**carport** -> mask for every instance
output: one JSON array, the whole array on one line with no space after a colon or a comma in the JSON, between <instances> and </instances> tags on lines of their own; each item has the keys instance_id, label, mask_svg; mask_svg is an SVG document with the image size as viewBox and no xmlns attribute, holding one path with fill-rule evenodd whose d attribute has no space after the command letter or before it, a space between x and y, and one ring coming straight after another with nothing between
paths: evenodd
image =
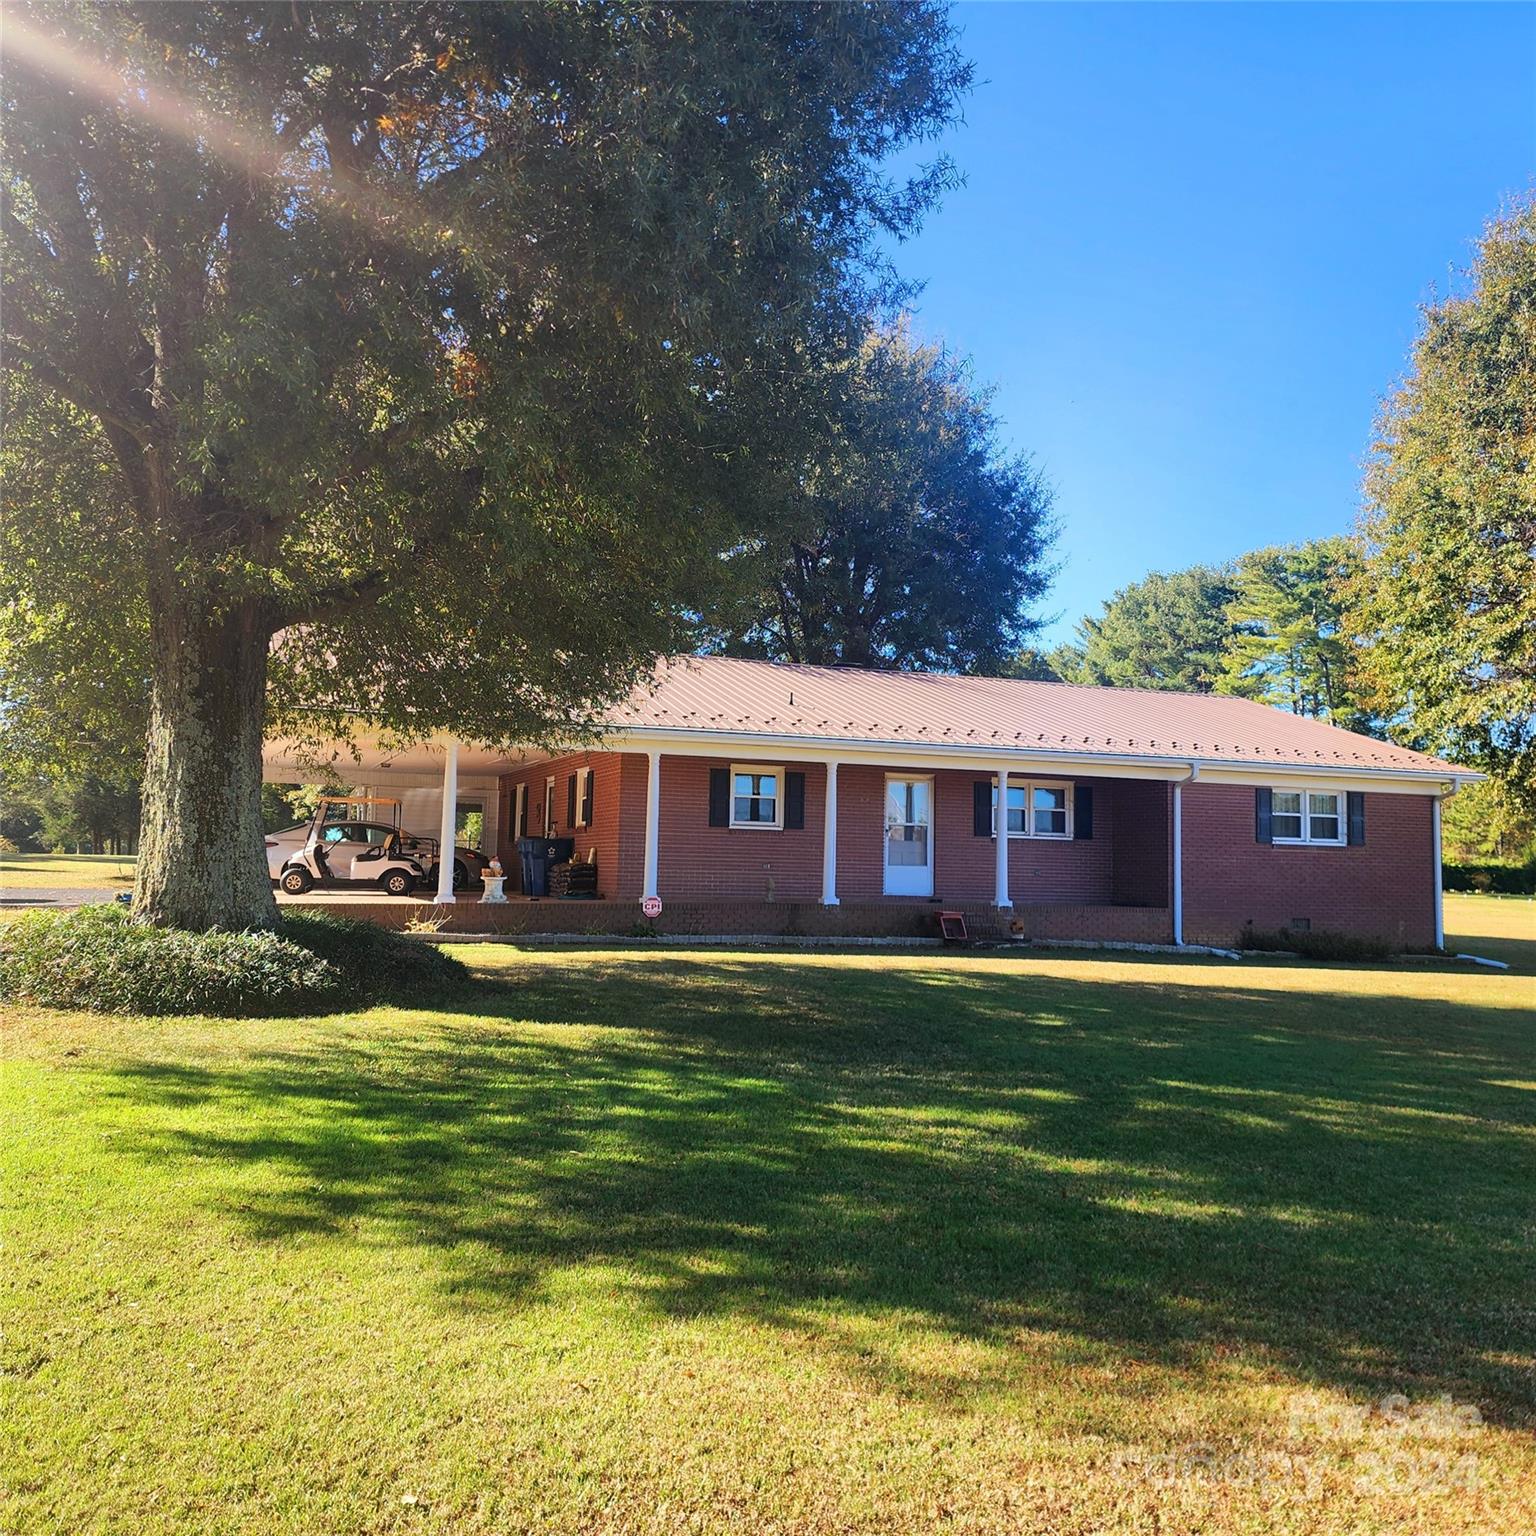
<instances>
[{"instance_id":1,"label":"carport","mask_svg":"<svg viewBox=\"0 0 1536 1536\"><path fill-rule=\"evenodd\" d=\"M451 850L456 840L457 812L466 804L480 810L483 818L482 844L492 854L498 846L500 801L498 775L539 760L542 754L500 751L439 736L404 745L363 734L349 747L334 743L320 747L288 737L269 738L263 750L263 781L270 783L339 782L364 795L391 797L401 801L401 826L409 832L438 836L442 849ZM436 902L453 903L452 858L441 859Z\"/></svg>"}]
</instances>

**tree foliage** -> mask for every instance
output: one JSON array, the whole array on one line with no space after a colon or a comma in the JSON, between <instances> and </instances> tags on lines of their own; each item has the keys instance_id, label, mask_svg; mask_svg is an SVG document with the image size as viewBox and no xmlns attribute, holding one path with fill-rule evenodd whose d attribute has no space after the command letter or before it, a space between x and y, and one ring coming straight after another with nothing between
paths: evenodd
<instances>
[{"instance_id":1,"label":"tree foliage","mask_svg":"<svg viewBox=\"0 0 1536 1536\"><path fill-rule=\"evenodd\" d=\"M1467 293L1426 307L1409 374L1385 403L1366 484L1367 508L1361 530L1364 558L1352 591L1351 631L1362 641L1365 668L1384 709L1410 711L1418 735L1454 759L1488 770L1527 806L1536 806L1536 385L1536 199L1528 198L1491 223L1482 237Z\"/></svg>"},{"instance_id":2,"label":"tree foliage","mask_svg":"<svg viewBox=\"0 0 1536 1536\"><path fill-rule=\"evenodd\" d=\"M1359 700L1356 651L1343 632L1344 590L1358 559L1353 541L1340 536L1296 545L1260 549L1241 556L1232 569L1233 596L1225 608L1230 627L1216 690L1262 701L1351 730L1370 731L1375 723Z\"/></svg>"},{"instance_id":3,"label":"tree foliage","mask_svg":"<svg viewBox=\"0 0 1536 1536\"><path fill-rule=\"evenodd\" d=\"M1029 610L1048 585L1051 492L1027 460L1002 453L987 396L973 386L965 366L938 346L919 343L905 326L872 330L829 380L830 415L806 462L786 478L785 499L789 509L782 532L737 554L737 605L718 617L710 647L735 654L798 662L988 673L998 671L1040 621Z\"/></svg>"},{"instance_id":4,"label":"tree foliage","mask_svg":"<svg viewBox=\"0 0 1536 1536\"><path fill-rule=\"evenodd\" d=\"M1051 663L1066 682L1204 693L1213 692L1223 674L1233 626L1226 609L1237 594L1228 570L1202 565L1170 573L1156 572L1115 592L1098 617L1086 617L1078 624L1076 644L1051 652Z\"/></svg>"},{"instance_id":5,"label":"tree foliage","mask_svg":"<svg viewBox=\"0 0 1536 1536\"><path fill-rule=\"evenodd\" d=\"M741 485L794 447L820 354L841 346L886 282L877 237L910 231L950 176L942 159L908 180L881 170L886 155L945 126L968 79L941 7L902 5L16 5L9 9L2 90L6 355L44 451L43 480L6 506L5 553L46 538L70 487L110 465L109 489L83 499L55 549L5 578L6 691L53 677L85 734L97 729L60 595L76 577L93 627L120 637L127 681L141 664L149 686L140 911L163 922L241 926L275 922L260 845L259 759L269 676L280 723L307 735L340 733L361 715L410 735L441 727L496 744L578 729L584 709L624 690L711 597L721 551L741 544Z\"/></svg>"}]
</instances>

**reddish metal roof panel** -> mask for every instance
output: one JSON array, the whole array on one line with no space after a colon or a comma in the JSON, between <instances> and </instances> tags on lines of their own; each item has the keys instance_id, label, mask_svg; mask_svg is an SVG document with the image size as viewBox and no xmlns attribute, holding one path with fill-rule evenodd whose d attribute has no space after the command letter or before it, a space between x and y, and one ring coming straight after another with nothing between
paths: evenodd
<instances>
[{"instance_id":1,"label":"reddish metal roof panel","mask_svg":"<svg viewBox=\"0 0 1536 1536\"><path fill-rule=\"evenodd\" d=\"M802 738L814 743L885 743L1003 751L1121 757L1443 775L1468 772L1447 762L1252 701L1231 697L951 675L796 665L717 657L681 657L662 662L650 687L639 690L609 714L611 725L629 728Z\"/></svg>"}]
</instances>

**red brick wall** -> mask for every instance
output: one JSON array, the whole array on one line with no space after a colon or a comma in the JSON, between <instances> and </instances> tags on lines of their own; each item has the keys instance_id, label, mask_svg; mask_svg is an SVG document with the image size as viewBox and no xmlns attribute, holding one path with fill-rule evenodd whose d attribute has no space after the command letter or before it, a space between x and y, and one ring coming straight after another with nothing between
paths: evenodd
<instances>
[{"instance_id":1,"label":"red brick wall","mask_svg":"<svg viewBox=\"0 0 1536 1536\"><path fill-rule=\"evenodd\" d=\"M664 899L691 900L707 898L743 901L820 901L826 770L820 764L786 764L768 755L713 759L662 754L661 765L661 804L659 824L658 890ZM712 768L729 768L734 761L776 768L781 776L790 771L805 772L805 812L803 828L754 829L709 826L709 776ZM636 815L639 823L642 855L645 799L645 759L641 756ZM840 773L839 822L843 817Z\"/></svg>"},{"instance_id":2,"label":"red brick wall","mask_svg":"<svg viewBox=\"0 0 1536 1536\"><path fill-rule=\"evenodd\" d=\"M595 848L600 893L611 896L621 892L625 872L621 859L633 837L621 818L621 786L629 776L625 757L614 753L582 752L500 776L499 784L501 800L498 854L509 875L508 890L518 889L518 863L515 848L517 832L512 823L516 784L527 784L529 835L573 836L576 858L583 859ZM591 826L579 829L567 826L569 774L589 765L593 770ZM550 776L555 777L554 827L547 829L543 826L545 783ZM643 844L644 758L640 756L641 793L639 834Z\"/></svg>"},{"instance_id":3,"label":"red brick wall","mask_svg":"<svg viewBox=\"0 0 1536 1536\"><path fill-rule=\"evenodd\" d=\"M1293 918L1309 918L1311 928L1381 938L1398 945L1421 946L1433 943L1436 869L1432 845L1432 799L1421 795L1366 794L1366 841L1362 847L1265 845L1255 842L1255 792L1253 787L1192 783L1183 790L1184 932L1188 942L1231 943L1247 920L1260 930L1280 930Z\"/></svg>"},{"instance_id":4,"label":"red brick wall","mask_svg":"<svg viewBox=\"0 0 1536 1536\"><path fill-rule=\"evenodd\" d=\"M1165 907L1171 899L1171 788L1165 781L1127 780L1110 781L1115 810L1111 899L1120 904Z\"/></svg>"}]
</instances>

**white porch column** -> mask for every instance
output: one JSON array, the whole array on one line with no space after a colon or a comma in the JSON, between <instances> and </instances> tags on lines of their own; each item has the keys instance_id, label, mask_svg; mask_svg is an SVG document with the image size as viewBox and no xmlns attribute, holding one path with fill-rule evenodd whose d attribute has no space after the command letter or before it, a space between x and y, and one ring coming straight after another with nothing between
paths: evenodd
<instances>
[{"instance_id":1,"label":"white porch column","mask_svg":"<svg viewBox=\"0 0 1536 1536\"><path fill-rule=\"evenodd\" d=\"M642 897L658 896L659 842L660 752L650 748L647 752L648 768L645 833L644 874Z\"/></svg>"},{"instance_id":2,"label":"white porch column","mask_svg":"<svg viewBox=\"0 0 1536 1536\"><path fill-rule=\"evenodd\" d=\"M439 844L437 902L447 904L456 902L453 887L454 852L456 840L456 810L458 779L458 742L450 740L447 748L443 778Z\"/></svg>"},{"instance_id":3,"label":"white porch column","mask_svg":"<svg viewBox=\"0 0 1536 1536\"><path fill-rule=\"evenodd\" d=\"M1442 797L1437 795L1432 801L1432 833L1435 942L1437 948L1444 949L1443 872L1442 811Z\"/></svg>"},{"instance_id":4,"label":"white porch column","mask_svg":"<svg viewBox=\"0 0 1536 1536\"><path fill-rule=\"evenodd\" d=\"M1005 765L997 770L997 794L994 833L996 862L995 875L995 906L1000 909L1010 909L1012 904L1009 892L1008 859L1007 791L1008 769Z\"/></svg>"},{"instance_id":5,"label":"white porch column","mask_svg":"<svg viewBox=\"0 0 1536 1536\"><path fill-rule=\"evenodd\" d=\"M824 819L822 891L821 901L824 906L839 905L839 900L836 891L837 853L837 781L838 763L830 760L826 765L826 781Z\"/></svg>"}]
</instances>

